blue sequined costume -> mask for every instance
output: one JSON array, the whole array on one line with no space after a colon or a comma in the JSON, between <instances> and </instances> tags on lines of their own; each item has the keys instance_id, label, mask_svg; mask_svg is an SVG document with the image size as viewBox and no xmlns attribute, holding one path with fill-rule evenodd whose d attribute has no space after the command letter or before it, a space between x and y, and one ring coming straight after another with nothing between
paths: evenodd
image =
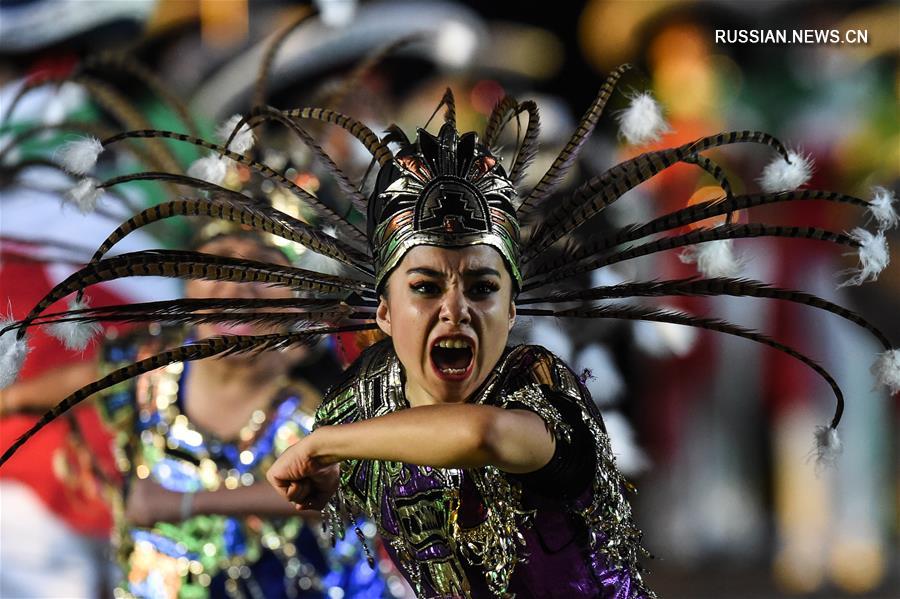
<instances>
[{"instance_id":1,"label":"blue sequined costume","mask_svg":"<svg viewBox=\"0 0 900 599\"><path fill-rule=\"evenodd\" d=\"M127 525L120 505L117 517L117 546L122 575L116 590L116 597L169 598L245 597L265 599L326 597L331 589L341 589L341 597L372 599L389 596L381 574L369 566L361 543L351 534L334 549L322 536L320 526L297 517L280 519L199 514L179 523L159 522L149 529ZM241 487L264 481L265 472L276 456L309 432L320 396L311 386L286 379L266 410L257 410L235 440L224 441L193 426L184 412L184 399L180 390L187 371L184 364L178 362L111 389L101 400L102 412L116 430L119 467L127 477L150 478L167 489L182 493ZM121 342L107 346L104 367L110 370L158 349L164 343L160 337L144 343Z\"/></svg>"}]
</instances>

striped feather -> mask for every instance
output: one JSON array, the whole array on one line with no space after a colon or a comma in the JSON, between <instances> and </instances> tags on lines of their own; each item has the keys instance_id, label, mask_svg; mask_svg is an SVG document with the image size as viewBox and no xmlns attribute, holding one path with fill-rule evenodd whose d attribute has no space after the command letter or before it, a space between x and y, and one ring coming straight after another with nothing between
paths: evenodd
<instances>
[{"instance_id":1,"label":"striped feather","mask_svg":"<svg viewBox=\"0 0 900 599\"><path fill-rule=\"evenodd\" d=\"M303 201L314 209L325 205L314 196L292 181L265 164L245 157L229 150L225 146L212 143L203 139L175 132L151 129L143 129L124 132L101 141L105 147L125 139L140 138L157 138L172 139L214 151L225 157L248 167L268 180L287 188ZM361 247L367 247L367 239L364 233L352 226L342 217L329 210L330 214L335 216L329 218L332 224L340 227L342 232L348 236L348 242L355 242ZM162 169L166 170L180 170L178 169ZM243 121L237 125L242 126Z\"/></svg>"},{"instance_id":2,"label":"striped feather","mask_svg":"<svg viewBox=\"0 0 900 599\"><path fill-rule=\"evenodd\" d=\"M515 305L520 306L542 303L562 303L580 301L593 301L613 298L675 296L718 296L725 295L737 297L771 298L797 303L826 311L845 319L865 329L875 336L885 349L891 349L891 345L886 335L862 316L837 304L815 295L800 291L776 287L761 282L743 279L723 278L713 278L707 279L694 277L683 279L628 283L610 286L602 286L589 289L557 292L545 296L517 300Z\"/></svg>"},{"instance_id":3,"label":"striped feather","mask_svg":"<svg viewBox=\"0 0 900 599\"><path fill-rule=\"evenodd\" d=\"M334 124L344 129L364 145L382 167L392 162L394 157L386 144L382 143L378 136L366 126L357 120L333 110L320 108L299 108L282 112L288 117L294 119L311 119Z\"/></svg>"},{"instance_id":4,"label":"striped feather","mask_svg":"<svg viewBox=\"0 0 900 599\"><path fill-rule=\"evenodd\" d=\"M281 286L323 294L339 294L347 292L365 293L372 291L372 284L314 272L302 269L268 263L187 251L167 250L150 250L124 254L89 264L57 285L42 299L22 322L26 326L53 303L86 286L126 277L156 276L172 278L217 280L243 283L250 282ZM24 334L24 329L19 331L20 339Z\"/></svg>"},{"instance_id":5,"label":"striped feather","mask_svg":"<svg viewBox=\"0 0 900 599\"><path fill-rule=\"evenodd\" d=\"M738 225L725 225L708 229L697 229L686 234L663 238L627 248L611 254L597 256L602 252L603 239L598 243L588 243L569 255L540 264L528 272L524 277L525 283L522 292L563 280L580 273L659 252L719 239L729 239L748 238L764 236L814 239L855 248L859 247L859 243L847 235L812 227L773 226L756 223Z\"/></svg>"},{"instance_id":6,"label":"striped feather","mask_svg":"<svg viewBox=\"0 0 900 599\"><path fill-rule=\"evenodd\" d=\"M582 117L576 130L539 182L524 199L517 212L520 219L530 214L538 204L552 192L574 163L584 143L595 127L611 95L622 75L632 68L630 64L623 64L616 69L608 76L591 105Z\"/></svg>"},{"instance_id":7,"label":"striped feather","mask_svg":"<svg viewBox=\"0 0 900 599\"><path fill-rule=\"evenodd\" d=\"M456 113L455 98L451 88L447 86L438 108L442 105L446 107L444 115L444 124L451 124L456 129Z\"/></svg>"},{"instance_id":8,"label":"striped feather","mask_svg":"<svg viewBox=\"0 0 900 599\"><path fill-rule=\"evenodd\" d=\"M588 180L573 192L570 198L565 199L540 221L523 250L523 262L527 262L548 247L586 222L595 215L616 201L628 191L678 162L687 162L696 164L714 176L729 196L730 185L722 175L720 167L707 158L699 156L699 152L720 146L739 143L760 143L774 148L781 154L787 157L787 150L777 138L763 132L744 130L725 132L702 138L678 147L644 153L612 167L605 172Z\"/></svg>"},{"instance_id":9,"label":"striped feather","mask_svg":"<svg viewBox=\"0 0 900 599\"><path fill-rule=\"evenodd\" d=\"M538 151L538 137L540 133L540 118L538 108L535 102L528 100L519 104L514 114L518 115L523 111L527 112L529 116L528 123L523 140L517 151L511 167L509 179L517 189L525 177L525 172L536 156Z\"/></svg>"},{"instance_id":10,"label":"striped feather","mask_svg":"<svg viewBox=\"0 0 900 599\"><path fill-rule=\"evenodd\" d=\"M226 148L245 123L255 129L262 121L257 119L273 120L287 127L301 139L317 158L324 169L334 177L340 189L347 194L354 206L366 203L366 197L358 191L355 186L322 148L305 129L299 126L295 121L288 118L280 110L266 106L253 109L253 118L244 118L234 127L225 144ZM342 221L348 226L353 226L346 219L335 212L327 205L318 200L318 204L314 208L320 209L328 213L325 218L330 221Z\"/></svg>"},{"instance_id":11,"label":"striped feather","mask_svg":"<svg viewBox=\"0 0 900 599\"><path fill-rule=\"evenodd\" d=\"M489 148L493 148L497 141L501 132L507 123L516 113L519 105L515 98L508 96L504 96L493 108L484 131L483 144Z\"/></svg>"},{"instance_id":12,"label":"striped feather","mask_svg":"<svg viewBox=\"0 0 900 599\"><path fill-rule=\"evenodd\" d=\"M761 333L722 320L691 316L680 312L635 306L624 306L618 305L557 310L523 309L520 314L528 316L544 316L578 318L612 318L626 320L637 320L669 323L706 329L739 337L771 347L802 362L818 374L830 387L835 397L836 403L835 411L830 427L835 428L840 421L844 407L843 394L838 384L826 369L804 354Z\"/></svg>"},{"instance_id":13,"label":"striped feather","mask_svg":"<svg viewBox=\"0 0 900 599\"><path fill-rule=\"evenodd\" d=\"M354 325L309 329L296 333L249 336L231 336L206 339L165 351L115 371L71 394L46 413L27 431L17 439L0 457L0 466L7 462L22 445L48 424L95 393L127 380L176 362L194 361L206 358L250 352L270 351L304 343L319 335L372 329L378 325L366 323Z\"/></svg>"},{"instance_id":14,"label":"striped feather","mask_svg":"<svg viewBox=\"0 0 900 599\"><path fill-rule=\"evenodd\" d=\"M139 173L114 178L102 183L102 188L136 180L167 180L212 192L209 198L184 198L155 205L140 212L121 225L101 244L94 256L94 260L98 259L130 232L159 220L176 216L201 216L217 218L251 226L255 229L276 235L303 245L311 250L339 261L370 275L371 269L369 256L312 226L272 207L264 202L202 180L190 177L165 173Z\"/></svg>"},{"instance_id":15,"label":"striped feather","mask_svg":"<svg viewBox=\"0 0 900 599\"><path fill-rule=\"evenodd\" d=\"M311 7L304 7L303 11L283 28L274 34L266 46L254 84L253 107L266 104L267 87L273 65L278 53L287 37L310 19L318 14L318 11Z\"/></svg>"}]
</instances>

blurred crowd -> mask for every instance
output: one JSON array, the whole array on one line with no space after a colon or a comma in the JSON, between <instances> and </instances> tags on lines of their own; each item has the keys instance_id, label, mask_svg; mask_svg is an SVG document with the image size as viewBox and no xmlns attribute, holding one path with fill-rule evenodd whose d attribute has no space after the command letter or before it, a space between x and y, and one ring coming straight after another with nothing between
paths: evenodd
<instances>
[{"instance_id":1,"label":"blurred crowd","mask_svg":"<svg viewBox=\"0 0 900 599\"><path fill-rule=\"evenodd\" d=\"M620 143L610 114L603 118L570 178L573 184L648 148L675 146L721 130L766 130L811 156L816 165L811 186L868 198L872 187L900 188L900 6L893 2L606 0L548 4L318 0L319 14L284 38L265 81L257 76L270 39L314 7L305 2L230 0L5 0L0 3L0 300L17 319L90 257L109 233L135 212L178 195L166 182L133 182L89 209L65 193L73 182L53 162L59 143L80 135L149 128L210 135L218 124L262 101L278 108L329 105L382 131L394 122L409 134L428 121L448 85L456 92L459 130L481 130L492 108L505 94L536 100L542 118L541 144L531 176L539 177L560 150L607 73L625 61L637 66L606 110L623 109L632 90L651 89L664 108L671 130L658 142L635 149ZM736 338L655 323L518 322L512 337L548 347L584 376L608 426L620 467L639 492L631 498L651 553L647 581L662 597L895 596L900 594L900 412L896 397L873 387L867 370L878 345L843 320L762 298L672 298L667 305L698 315L712 313L777 338L817 357L839 380L849 401L842 427L844 450L835 468L819 470L809 458L813 430L833 409L827 387L790 358ZM348 333L301 350L174 365L112 389L48 426L0 471L0 597L405 597L411 593L385 557L371 525L361 520L335 549L328 545L315 514L297 514L267 487L262 473L280 451L308 430L319 398L370 339ZM217 335L222 324L187 330L116 323L104 327L102 340L80 352L37 330L20 381L0 392L0 449L5 449L48 409L74 390L117 367L179 340ZM861 312L894 340L900 339L900 269L888 268L877 282L838 290L832 273L853 263L834 249L805 239L738 239L735 249L747 256L741 276L812 292ZM291 243L193 219L160 222L121 240L111 255L152 247L199 248L210 253L308 266L320 259ZM638 186L590 226L637 222L721 194L714 178L690 165L679 165ZM195 281L181 290L168 279L149 277L106 283L89 289L92 306L180 297L278 297L280 290ZM340 211L348 208L339 183L288 133L269 126L258 134L285 138L260 159ZM867 44L717 44L715 29L828 29L868 31ZM156 140L134 144L101 165L108 176L134 172L136 160L187 173L204 155L186 143ZM584 283L615 284L651 272L674 279L695 274L674 252L662 252L622 268L603 268ZM715 155L738 193L754 190L769 147L720 148ZM353 181L365 174L370 157L332 127L309 129ZM797 204L779 216L802 210L806 223L837 231L854 228L858 214L839 204ZM300 219L315 219L269 183L256 184L238 167L226 173L226 186L259 194ZM508 127L504 147L516 148L516 127Z\"/></svg>"}]
</instances>

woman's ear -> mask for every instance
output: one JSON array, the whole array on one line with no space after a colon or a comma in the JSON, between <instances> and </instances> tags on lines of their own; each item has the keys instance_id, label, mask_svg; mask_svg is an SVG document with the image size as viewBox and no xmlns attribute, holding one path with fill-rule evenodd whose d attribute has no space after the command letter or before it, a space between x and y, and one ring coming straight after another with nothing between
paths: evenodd
<instances>
[{"instance_id":1,"label":"woman's ear","mask_svg":"<svg viewBox=\"0 0 900 599\"><path fill-rule=\"evenodd\" d=\"M509 318L508 329L510 332L515 323L516 315L516 308L515 304L513 300L511 300L510 303Z\"/></svg>"},{"instance_id":2,"label":"woman's ear","mask_svg":"<svg viewBox=\"0 0 900 599\"><path fill-rule=\"evenodd\" d=\"M376 322L378 326L386 335L391 336L391 315L387 300L382 294L379 298L379 304L376 311Z\"/></svg>"}]
</instances>

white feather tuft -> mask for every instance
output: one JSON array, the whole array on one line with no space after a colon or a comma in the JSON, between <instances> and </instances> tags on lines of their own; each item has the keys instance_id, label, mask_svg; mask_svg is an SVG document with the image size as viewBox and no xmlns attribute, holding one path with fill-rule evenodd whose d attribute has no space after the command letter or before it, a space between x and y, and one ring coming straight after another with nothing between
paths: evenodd
<instances>
[{"instance_id":1,"label":"white feather tuft","mask_svg":"<svg viewBox=\"0 0 900 599\"><path fill-rule=\"evenodd\" d=\"M737 275L743 266L745 261L742 256L734 255L733 240L727 239L710 241L687 247L679 255L680 262L687 264L696 264L698 271L707 277L732 277Z\"/></svg>"},{"instance_id":2,"label":"white feather tuft","mask_svg":"<svg viewBox=\"0 0 900 599\"><path fill-rule=\"evenodd\" d=\"M62 342L69 350L84 351L90 342L102 329L101 324L94 322L56 322L51 324L47 327L49 334ZM79 302L73 299L69 304L69 310L80 310L90 308L86 302Z\"/></svg>"},{"instance_id":3,"label":"white feather tuft","mask_svg":"<svg viewBox=\"0 0 900 599\"><path fill-rule=\"evenodd\" d=\"M645 321L636 321L633 325L634 340L639 349L654 357L667 358L674 356L679 357L686 357L695 347L698 336L698 329L691 327L672 323Z\"/></svg>"},{"instance_id":4,"label":"white feather tuft","mask_svg":"<svg viewBox=\"0 0 900 599\"><path fill-rule=\"evenodd\" d=\"M843 287L852 285L857 286L863 283L876 280L881 271L889 264L890 258L887 242L883 230L874 234L864 228L857 228L849 233L850 237L859 243L858 256L860 263L860 267L844 272L853 275L838 286Z\"/></svg>"},{"instance_id":5,"label":"white feather tuft","mask_svg":"<svg viewBox=\"0 0 900 599\"><path fill-rule=\"evenodd\" d=\"M321 21L328 27L337 28L345 27L349 25L356 13L357 8L357 4L356 0L315 0L315 4L319 8Z\"/></svg>"},{"instance_id":6,"label":"white feather tuft","mask_svg":"<svg viewBox=\"0 0 900 599\"><path fill-rule=\"evenodd\" d=\"M794 190L808 182L813 172L813 162L810 156L801 154L789 149L787 161L780 154L764 168L759 182L764 190L770 193Z\"/></svg>"},{"instance_id":7,"label":"white feather tuft","mask_svg":"<svg viewBox=\"0 0 900 599\"><path fill-rule=\"evenodd\" d=\"M649 142L658 140L661 135L671 130L663 116L661 107L648 92L643 92L632 97L628 108L617 113L616 118L620 126L620 133L630 145L642 145Z\"/></svg>"},{"instance_id":8,"label":"white feather tuft","mask_svg":"<svg viewBox=\"0 0 900 599\"><path fill-rule=\"evenodd\" d=\"M842 451L842 443L836 429L829 426L817 426L815 432L815 452L816 464L818 468L833 466Z\"/></svg>"},{"instance_id":9,"label":"white feather tuft","mask_svg":"<svg viewBox=\"0 0 900 599\"><path fill-rule=\"evenodd\" d=\"M61 146L57 152L57 156L65 170L70 173L76 175L87 175L93 170L104 148L100 140L94 137L86 137L81 139L68 142Z\"/></svg>"},{"instance_id":10,"label":"white feather tuft","mask_svg":"<svg viewBox=\"0 0 900 599\"><path fill-rule=\"evenodd\" d=\"M870 370L876 377L879 383L886 386L892 395L900 393L900 349L891 349L880 354Z\"/></svg>"},{"instance_id":11,"label":"white feather tuft","mask_svg":"<svg viewBox=\"0 0 900 599\"><path fill-rule=\"evenodd\" d=\"M254 145L255 141L254 134L248 123L244 123L229 145L228 149L239 154L243 154L250 150ZM230 136L232 132L243 117L239 114L235 114L221 125L217 130L217 137L224 143Z\"/></svg>"},{"instance_id":12,"label":"white feather tuft","mask_svg":"<svg viewBox=\"0 0 900 599\"><path fill-rule=\"evenodd\" d=\"M86 214L94 212L98 202L105 191L101 188L97 187L97 180L87 177L78 182L74 187L67 191L65 195L66 199L75 204L81 213Z\"/></svg>"},{"instance_id":13,"label":"white feather tuft","mask_svg":"<svg viewBox=\"0 0 900 599\"><path fill-rule=\"evenodd\" d=\"M878 223L879 230L884 230L896 227L900 221L900 217L893 206L896 201L896 195L891 191L883 187L877 186L873 188L873 197L869 204L868 210Z\"/></svg>"},{"instance_id":14,"label":"white feather tuft","mask_svg":"<svg viewBox=\"0 0 900 599\"><path fill-rule=\"evenodd\" d=\"M25 338L17 339L17 330L13 329L5 332L0 337L0 389L6 388L14 382L18 376L20 370L28 352L27 342ZM0 330L15 323L11 320L0 320Z\"/></svg>"},{"instance_id":15,"label":"white feather tuft","mask_svg":"<svg viewBox=\"0 0 900 599\"><path fill-rule=\"evenodd\" d=\"M199 159L192 163L187 171L188 175L195 178L204 180L217 185L223 182L227 173L227 165L226 161L215 153L211 153L207 156Z\"/></svg>"}]
</instances>

